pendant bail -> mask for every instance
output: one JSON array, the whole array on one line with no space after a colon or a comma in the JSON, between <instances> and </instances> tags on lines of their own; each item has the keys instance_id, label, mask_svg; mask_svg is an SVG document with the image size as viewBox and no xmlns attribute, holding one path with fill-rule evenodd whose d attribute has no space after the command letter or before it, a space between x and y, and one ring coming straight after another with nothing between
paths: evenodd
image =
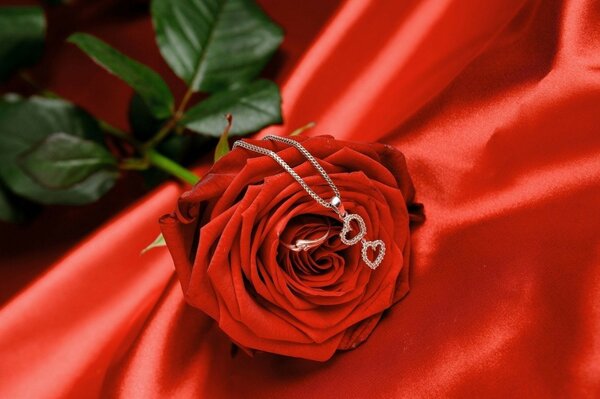
<instances>
[{"instance_id":1,"label":"pendant bail","mask_svg":"<svg viewBox=\"0 0 600 399\"><path fill-rule=\"evenodd\" d=\"M331 198L330 203L331 206L338 215L340 218L344 218L346 216L346 212L341 200L338 196L335 196Z\"/></svg>"}]
</instances>

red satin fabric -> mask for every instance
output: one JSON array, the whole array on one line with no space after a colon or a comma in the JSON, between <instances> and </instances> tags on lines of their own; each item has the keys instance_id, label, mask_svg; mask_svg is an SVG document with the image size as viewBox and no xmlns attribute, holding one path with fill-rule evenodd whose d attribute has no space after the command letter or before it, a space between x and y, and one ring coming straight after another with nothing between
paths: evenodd
<instances>
[{"instance_id":1,"label":"red satin fabric","mask_svg":"<svg viewBox=\"0 0 600 399\"><path fill-rule=\"evenodd\" d=\"M329 133L341 139L389 142L404 151L417 192L417 200L425 205L428 220L412 234L411 292L387 314L364 345L321 363L262 354L250 359L243 352L231 357L229 342L209 318L185 305L167 250L161 249L140 257L139 250L156 235L156 218L171 209L181 188L167 184L115 217L70 252L32 285L18 293L0 310L0 397L261 397L598 397L600 393L600 85L600 3L593 0L543 1L509 0L481 2L450 0L403 1L353 1L342 4L298 62L293 61L283 85L285 127L268 129L270 133L286 132L313 119L319 124L313 133Z\"/></svg>"}]
</instances>

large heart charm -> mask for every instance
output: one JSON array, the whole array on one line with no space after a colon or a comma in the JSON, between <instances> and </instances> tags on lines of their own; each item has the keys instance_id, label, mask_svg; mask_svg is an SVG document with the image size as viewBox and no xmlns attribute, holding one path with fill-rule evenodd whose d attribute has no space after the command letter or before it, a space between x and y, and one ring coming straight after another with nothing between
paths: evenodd
<instances>
[{"instance_id":1,"label":"large heart charm","mask_svg":"<svg viewBox=\"0 0 600 399\"><path fill-rule=\"evenodd\" d=\"M385 256L385 252L386 248L385 244L382 240L378 240L372 241L362 240L362 258L365 263L372 269L376 269L380 264ZM369 258L368 251L371 248L377 256L372 262Z\"/></svg>"},{"instance_id":2,"label":"large heart charm","mask_svg":"<svg viewBox=\"0 0 600 399\"><path fill-rule=\"evenodd\" d=\"M340 238L342 242L346 245L353 245L359 242L366 234L366 225L364 221L360 215L356 214L349 214L349 213L344 216L343 221L343 225L342 229L340 233ZM348 238L347 235L351 230L352 232L351 222L355 220L359 227L359 231L354 237Z\"/></svg>"}]
</instances>

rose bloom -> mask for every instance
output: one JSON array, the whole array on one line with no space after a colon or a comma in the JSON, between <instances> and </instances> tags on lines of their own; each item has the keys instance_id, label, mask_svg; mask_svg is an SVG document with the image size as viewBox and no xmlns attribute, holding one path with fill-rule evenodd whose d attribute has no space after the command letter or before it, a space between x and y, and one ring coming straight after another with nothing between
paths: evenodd
<instances>
[{"instance_id":1,"label":"rose bloom","mask_svg":"<svg viewBox=\"0 0 600 399\"><path fill-rule=\"evenodd\" d=\"M199 183L180 197L175 211L161 218L160 225L188 303L209 315L234 342L250 354L257 350L290 356L323 361L329 359L337 349L351 349L363 342L374 329L384 311L407 294L410 245L409 221L422 219L419 207L412 214L414 191L403 154L391 146L380 144L364 144L337 140L330 136L308 137L297 136L297 140L317 159L339 189L345 209L364 218L367 228L366 240L383 240L386 246L385 258L376 270L370 269L361 258L361 245L346 246L339 239L342 222L333 211L320 205L272 158L237 147L218 161ZM332 190L322 177L298 150L284 143L259 140L247 140L253 144L273 150L295 170L315 192L327 201L333 196ZM294 251L288 247L300 239L316 239L325 235L330 228L330 234L322 244L306 251ZM377 255L369 250L370 260Z\"/></svg>"}]
</instances>

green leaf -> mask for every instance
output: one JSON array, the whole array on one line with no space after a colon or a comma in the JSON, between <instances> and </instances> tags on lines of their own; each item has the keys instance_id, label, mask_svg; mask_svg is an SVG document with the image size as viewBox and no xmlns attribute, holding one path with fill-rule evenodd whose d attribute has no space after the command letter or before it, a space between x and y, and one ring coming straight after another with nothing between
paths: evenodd
<instances>
[{"instance_id":1,"label":"green leaf","mask_svg":"<svg viewBox=\"0 0 600 399\"><path fill-rule=\"evenodd\" d=\"M145 254L145 253L154 248L162 247L166 246L166 243L164 237L162 233L158 235L154 241L141 251L141 255Z\"/></svg>"},{"instance_id":2,"label":"green leaf","mask_svg":"<svg viewBox=\"0 0 600 399\"><path fill-rule=\"evenodd\" d=\"M230 152L230 148L228 140L228 134L231 129L232 125L232 115L227 113L226 117L227 125L223 131L215 149L214 160L215 163L221 158L225 155Z\"/></svg>"},{"instance_id":3,"label":"green leaf","mask_svg":"<svg viewBox=\"0 0 600 399\"><path fill-rule=\"evenodd\" d=\"M211 138L195 134L188 134L184 135L172 134L168 136L156 146L157 151L162 154L180 164L187 165L197 160L199 155L207 152L212 149L212 145L208 145ZM140 141L144 142L150 139L161 127L165 122L164 118L161 120L154 117L149 111L145 104L137 94L133 94L129 106L128 115L130 128L134 136ZM170 175L162 170L155 168L150 168L141 172L146 186L152 188L168 179Z\"/></svg>"},{"instance_id":4,"label":"green leaf","mask_svg":"<svg viewBox=\"0 0 600 399\"><path fill-rule=\"evenodd\" d=\"M4 80L18 68L31 65L38 59L42 52L46 26L44 14L41 7L0 7L0 79Z\"/></svg>"},{"instance_id":5,"label":"green leaf","mask_svg":"<svg viewBox=\"0 0 600 399\"><path fill-rule=\"evenodd\" d=\"M126 56L106 43L88 34L81 33L77 33L70 36L68 41L76 45L97 63L119 78L123 80L135 90L143 100L156 118L165 118L172 114L174 106L174 101L173 96L167 85L159 74L148 67Z\"/></svg>"},{"instance_id":6,"label":"green leaf","mask_svg":"<svg viewBox=\"0 0 600 399\"><path fill-rule=\"evenodd\" d=\"M23 169L27 172L42 186L53 189L63 189L68 188L84 180L95 172L104 169L117 169L117 162L110 152L98 143L67 134L58 132L50 135L31 149L23 154L20 159Z\"/></svg>"},{"instance_id":7,"label":"green leaf","mask_svg":"<svg viewBox=\"0 0 600 399\"><path fill-rule=\"evenodd\" d=\"M282 41L283 35L281 28L271 21L252 0L152 0L151 8L157 43L164 58L176 74L186 82L189 87L196 91L214 92L237 84L249 82L257 76Z\"/></svg>"},{"instance_id":8,"label":"green leaf","mask_svg":"<svg viewBox=\"0 0 600 399\"><path fill-rule=\"evenodd\" d=\"M267 80L259 80L232 90L218 92L195 106L189 109L180 122L192 131L210 136L219 137L227 122L222 117L226 114L231 114L235 122L229 134L234 135L241 135L255 132L268 125L281 122L281 99L277 85Z\"/></svg>"},{"instance_id":9,"label":"green leaf","mask_svg":"<svg viewBox=\"0 0 600 399\"><path fill-rule=\"evenodd\" d=\"M47 187L35 179L23 167L21 160L24 156L54 133L62 133L99 143L103 142L102 134L97 122L81 109L64 100L33 97L26 99L13 95L6 95L0 99L0 178L12 192L35 202L49 204L81 204L95 201L113 186L118 174L112 167L100 169L79 182L67 188L57 188Z\"/></svg>"},{"instance_id":10,"label":"green leaf","mask_svg":"<svg viewBox=\"0 0 600 399\"><path fill-rule=\"evenodd\" d=\"M167 119L165 118L158 118L152 113L150 109L138 93L134 93L129 103L128 116L129 125L134 137L143 142L148 140L153 137L156 132L160 129Z\"/></svg>"}]
</instances>

